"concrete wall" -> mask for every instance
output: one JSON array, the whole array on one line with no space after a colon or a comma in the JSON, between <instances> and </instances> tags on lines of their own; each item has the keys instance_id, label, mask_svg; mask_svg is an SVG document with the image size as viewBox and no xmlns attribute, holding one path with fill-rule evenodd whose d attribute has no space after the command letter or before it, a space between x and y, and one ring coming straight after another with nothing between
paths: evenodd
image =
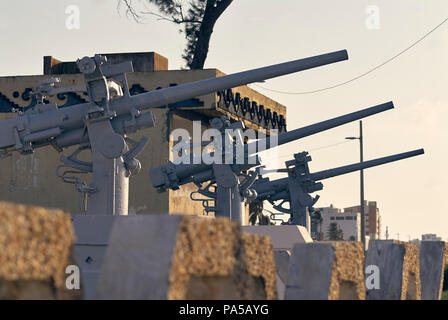
<instances>
[{"instance_id":1,"label":"concrete wall","mask_svg":"<svg viewBox=\"0 0 448 320\"><path fill-rule=\"evenodd\" d=\"M134 71L143 72L150 72L160 70L168 70L168 59L154 52L136 52L134 53L101 53L100 55L107 57L108 62L115 64L128 61L132 61ZM79 69L77 68L76 61L64 62L58 60L51 56L44 56L43 61L43 74L73 74L80 73Z\"/></svg>"}]
</instances>

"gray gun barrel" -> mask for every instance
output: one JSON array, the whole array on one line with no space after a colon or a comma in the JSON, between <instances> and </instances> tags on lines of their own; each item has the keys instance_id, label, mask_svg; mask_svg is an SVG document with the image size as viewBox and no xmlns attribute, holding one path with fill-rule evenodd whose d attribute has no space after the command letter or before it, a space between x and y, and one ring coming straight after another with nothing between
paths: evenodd
<instances>
[{"instance_id":1,"label":"gray gun barrel","mask_svg":"<svg viewBox=\"0 0 448 320\"><path fill-rule=\"evenodd\" d=\"M314 124L301 128L284 133L279 134L277 137L277 143L280 145L312 135L336 127L385 111L394 108L393 102L392 101L355 112L331 119ZM256 141L245 145L245 151L255 150L254 146L266 145L266 149L271 148L270 143L272 139L266 138L263 143Z\"/></svg>"},{"instance_id":2,"label":"gray gun barrel","mask_svg":"<svg viewBox=\"0 0 448 320\"><path fill-rule=\"evenodd\" d=\"M353 164L343 166L331 169L321 171L310 174L309 178L314 181L319 181L353 172L389 163L424 154L423 148L411 151L402 153ZM288 189L288 182L289 178L285 177L271 181L267 179L258 183L257 182L252 186L259 196L258 201L262 200L268 196L271 200L278 200L282 198L277 196L278 193Z\"/></svg>"},{"instance_id":3,"label":"gray gun barrel","mask_svg":"<svg viewBox=\"0 0 448 320\"><path fill-rule=\"evenodd\" d=\"M407 152L375 159L359 163L344 166L332 169L325 170L311 174L311 178L315 181L322 180L341 175L360 170L392 162L412 157L419 155L424 154L424 149L419 149Z\"/></svg>"},{"instance_id":4,"label":"gray gun barrel","mask_svg":"<svg viewBox=\"0 0 448 320\"><path fill-rule=\"evenodd\" d=\"M305 137L348 123L357 120L394 108L393 103L389 102L368 108L318 123L284 133L278 135L278 145L280 145ZM177 178L181 180L189 177L205 170L211 169L212 165L202 164L177 164L173 169ZM165 175L163 167L150 169L150 175L153 186L157 188L165 185L166 181ZM266 145L265 150L275 146L270 146L270 139L265 139L264 144L259 141L253 142L245 146L245 152L248 153L248 150L256 150L253 144L262 145Z\"/></svg>"},{"instance_id":5,"label":"gray gun barrel","mask_svg":"<svg viewBox=\"0 0 448 320\"><path fill-rule=\"evenodd\" d=\"M266 179L266 181L260 182L255 182L252 187L257 193L257 195L258 195L256 200L261 198L262 201L266 196L270 196L284 191L288 189L288 178L286 177L287 178L282 178L270 181L269 179Z\"/></svg>"},{"instance_id":6,"label":"gray gun barrel","mask_svg":"<svg viewBox=\"0 0 448 320\"><path fill-rule=\"evenodd\" d=\"M225 89L265 80L329 64L346 60L348 59L348 54L346 50L343 50L334 52L269 66L233 74L216 78L198 81L173 87L156 90L131 97L131 105L141 109L163 106L171 103ZM115 111L120 111L116 107ZM120 108L125 107L120 105Z\"/></svg>"}]
</instances>

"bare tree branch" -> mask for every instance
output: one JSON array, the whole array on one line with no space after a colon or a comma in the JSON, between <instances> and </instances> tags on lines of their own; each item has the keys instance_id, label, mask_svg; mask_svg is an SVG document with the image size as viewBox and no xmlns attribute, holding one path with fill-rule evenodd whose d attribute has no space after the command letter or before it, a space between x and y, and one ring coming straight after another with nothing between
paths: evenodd
<instances>
[{"instance_id":1,"label":"bare tree branch","mask_svg":"<svg viewBox=\"0 0 448 320\"><path fill-rule=\"evenodd\" d=\"M195 23L199 24L203 22L199 20L185 19L168 18L166 16L149 11L142 11L141 14L153 15L159 18L158 20L164 20L172 22L177 24L188 23Z\"/></svg>"},{"instance_id":2,"label":"bare tree branch","mask_svg":"<svg viewBox=\"0 0 448 320\"><path fill-rule=\"evenodd\" d=\"M129 16L129 15L133 18L135 22L140 23L141 21L141 17L135 10L132 5L132 0L119 0L118 2L118 6L120 6L120 3L124 3L124 4L126 8L126 15Z\"/></svg>"},{"instance_id":3,"label":"bare tree branch","mask_svg":"<svg viewBox=\"0 0 448 320\"><path fill-rule=\"evenodd\" d=\"M202 69L204 65L208 52L210 39L215 25L217 21L222 14L232 2L234 0L190 0L186 1L172 0L138 0L138 2L145 4L146 11L137 11L133 4L133 0L117 0L125 5L127 15L132 17L137 23L141 23L144 15L156 16L160 20L167 21L184 26L180 31L184 33L187 41L186 47L182 56L188 66L192 69ZM146 4L151 4L157 7L158 13L151 10Z\"/></svg>"}]
</instances>

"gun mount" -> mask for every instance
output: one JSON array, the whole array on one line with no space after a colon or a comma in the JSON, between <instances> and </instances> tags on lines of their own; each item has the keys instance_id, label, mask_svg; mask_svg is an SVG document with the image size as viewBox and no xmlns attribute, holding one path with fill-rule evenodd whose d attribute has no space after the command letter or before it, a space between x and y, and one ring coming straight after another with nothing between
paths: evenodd
<instances>
[{"instance_id":1,"label":"gun mount","mask_svg":"<svg viewBox=\"0 0 448 320\"><path fill-rule=\"evenodd\" d=\"M133 71L132 62L108 64L106 57L98 55L92 58L85 57L77 61L78 68L84 76L85 87L57 88L58 79L50 79L40 83L33 93L38 103L30 109L19 113L18 117L0 121L0 157L5 156L14 151L24 154L33 153L36 148L51 145L59 152L70 146L79 146L70 156L61 156L62 165L57 168L57 174L64 182L73 183L84 199L88 199L88 214L105 215L126 215L128 211L129 177L139 172L141 166L136 157L146 145L148 138L144 137L138 142L126 136L145 128L153 127L155 123L154 115L150 111L142 112L152 108L166 108L169 104L225 89L260 81L349 59L347 53L344 50L238 73L217 78L199 81L131 96L125 74ZM87 91L90 102L61 108L54 103L46 103L44 97L62 92L72 92ZM91 162L81 161L77 156L84 150L91 150ZM92 181L88 186L76 175L84 173L93 173Z\"/></svg>"},{"instance_id":2,"label":"gun mount","mask_svg":"<svg viewBox=\"0 0 448 320\"><path fill-rule=\"evenodd\" d=\"M249 169L262 164L256 153L272 148L369 116L388 110L393 108L393 102L383 104L365 109L284 133L265 139L243 144L240 130L242 129L241 125L233 124L233 128L238 127L234 140L228 139L224 136L231 127L228 121L224 119L213 119L210 124L216 128L220 128L222 137L220 141L227 141L227 144L215 144L214 153L219 152L218 157L214 158L215 154L207 155L206 159L218 159L219 161L210 163L203 161L198 164L184 163L177 164L170 162L166 165L150 170L150 176L153 187L162 192L168 189L177 190L182 185L193 182L198 186L199 190L191 194L191 199L201 201L206 212L214 212L215 216L226 217L241 223L242 209L245 201L251 201L257 197L257 190L251 187L257 176L256 172L244 173ZM199 199L192 197L197 192L209 199ZM243 152L238 158L238 152L234 152L239 146ZM214 201L216 206L210 206L208 201ZM203 183L207 183L205 187L201 187Z\"/></svg>"},{"instance_id":3,"label":"gun mount","mask_svg":"<svg viewBox=\"0 0 448 320\"><path fill-rule=\"evenodd\" d=\"M319 197L318 195L314 197L309 194L323 189L323 184L319 181L361 170L424 154L423 148L416 150L367 161L348 165L313 173L310 172L308 163L312 160L307 151L295 154L293 160L285 162L286 168L275 171L280 172L288 172L288 177L271 181L267 178L260 177L253 183L252 188L257 192L257 197L253 203L259 203L266 200L270 202L276 210L290 215L290 220L286 223L306 226L306 220L307 210L312 213L314 204L318 201ZM289 209L283 206L289 202ZM276 204L277 200L281 202Z\"/></svg>"}]
</instances>

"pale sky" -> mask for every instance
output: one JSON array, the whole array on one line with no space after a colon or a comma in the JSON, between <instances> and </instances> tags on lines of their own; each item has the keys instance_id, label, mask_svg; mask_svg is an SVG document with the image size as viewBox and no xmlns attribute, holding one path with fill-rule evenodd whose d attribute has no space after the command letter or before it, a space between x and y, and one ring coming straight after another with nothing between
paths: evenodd
<instances>
[{"instance_id":1,"label":"pale sky","mask_svg":"<svg viewBox=\"0 0 448 320\"><path fill-rule=\"evenodd\" d=\"M435 233L448 240L448 203L445 199L445 190L448 176L446 142L448 131L444 125L448 118L448 60L447 23L414 48L390 63L369 75L345 86L313 94L303 95L289 95L270 92L253 85L251 87L287 106L287 125L290 130L392 100L396 109L364 119L364 155L366 160L424 147L425 155L370 169L365 171L365 199L377 201L382 215L383 235L387 225L391 237L403 240L420 237L425 233ZM218 21L213 34L205 68L218 68L225 74L344 49L348 49L350 60L267 81L262 87L290 92L301 92L319 89L349 80L380 64L410 45L442 21L448 16L448 2L444 0L369 0L316 0L312 1L294 0L235 0ZM48 0L32 1L17 0L0 2L0 25L2 48L0 55L0 76L42 74L42 57L47 54L66 61L101 52L125 52L156 51L169 59L169 69L177 69L184 66L181 56L185 42L176 25L150 18L143 24L138 24L117 12L115 0ZM357 140L327 148L319 148L345 141L344 137L358 135L358 123L356 122L281 147L281 156L308 150L314 159L310 166L313 172L359 161L359 146ZM341 208L359 204L359 172L324 181L317 206L333 205ZM74 4L80 9L80 30L66 29L66 7ZM373 5L379 9L379 29L369 29L365 23L369 18L366 8Z\"/></svg>"}]
</instances>

